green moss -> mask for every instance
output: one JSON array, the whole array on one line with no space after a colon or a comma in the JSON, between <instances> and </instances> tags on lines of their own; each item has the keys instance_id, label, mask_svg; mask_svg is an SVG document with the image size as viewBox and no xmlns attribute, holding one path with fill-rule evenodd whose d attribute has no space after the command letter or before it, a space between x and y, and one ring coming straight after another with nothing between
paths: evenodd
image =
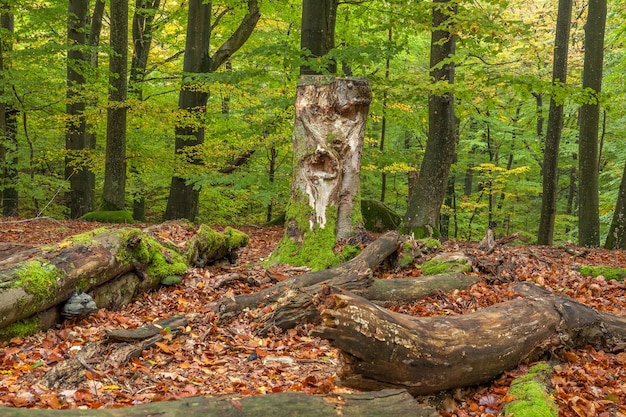
<instances>
[{"instance_id":1,"label":"green moss","mask_svg":"<svg viewBox=\"0 0 626 417\"><path fill-rule=\"evenodd\" d=\"M90 243L96 235L107 233L111 231L111 229L107 227L101 227L83 233L71 236L69 240L73 243L79 244Z\"/></svg>"},{"instance_id":2,"label":"green moss","mask_svg":"<svg viewBox=\"0 0 626 417\"><path fill-rule=\"evenodd\" d=\"M427 239L423 239L423 241L426 247L430 249L433 249L442 248L443 246L439 240L434 238L425 238Z\"/></svg>"},{"instance_id":3,"label":"green moss","mask_svg":"<svg viewBox=\"0 0 626 417\"><path fill-rule=\"evenodd\" d=\"M339 264L339 258L333 251L336 241L335 231L336 227L337 209L329 206L326 210L326 223L323 229L316 225L310 230L309 218L316 215L307 203L291 201L287 208L286 217L289 222L295 222L297 229L304 232L300 239L289 236L289 230L284 236L268 261L270 263L282 263L292 265L305 265L317 270L325 269ZM306 201L305 197L301 196L300 201Z\"/></svg>"},{"instance_id":4,"label":"green moss","mask_svg":"<svg viewBox=\"0 0 626 417\"><path fill-rule=\"evenodd\" d=\"M356 246L348 245L344 245L346 246L343 246L342 250L336 254L339 263L343 263L348 261L352 259L358 255L361 251L362 250L360 247Z\"/></svg>"},{"instance_id":5,"label":"green moss","mask_svg":"<svg viewBox=\"0 0 626 417\"><path fill-rule=\"evenodd\" d=\"M168 286L177 284L181 282L182 280L181 276L168 276L166 277L165 277L160 281L162 285Z\"/></svg>"},{"instance_id":6,"label":"green moss","mask_svg":"<svg viewBox=\"0 0 626 417\"><path fill-rule=\"evenodd\" d=\"M23 288L25 291L33 296L33 307L38 303L50 296L55 296L58 290L57 281L62 275L62 271L55 267L54 265L33 260L26 263L16 271L15 275L16 279L12 282L12 286L18 288Z\"/></svg>"},{"instance_id":7,"label":"green moss","mask_svg":"<svg viewBox=\"0 0 626 417\"><path fill-rule=\"evenodd\" d=\"M40 330L40 324L39 319L33 317L26 319L15 322L8 326L0 330L0 340L7 341L15 337L22 337L34 334L35 333Z\"/></svg>"},{"instance_id":8,"label":"green moss","mask_svg":"<svg viewBox=\"0 0 626 417\"><path fill-rule=\"evenodd\" d=\"M415 259L413 255L413 249L412 245L410 241L407 241L403 244L402 249L402 254L398 260L398 265L401 269L402 268L406 267L412 263Z\"/></svg>"},{"instance_id":9,"label":"green moss","mask_svg":"<svg viewBox=\"0 0 626 417\"><path fill-rule=\"evenodd\" d=\"M546 390L545 386L550 377L551 369L546 363L540 363L530 368L527 374L515 379L512 383L508 393L516 398L504 406L504 414L508 416L517 417L558 417L558 407Z\"/></svg>"},{"instance_id":10,"label":"green moss","mask_svg":"<svg viewBox=\"0 0 626 417\"><path fill-rule=\"evenodd\" d=\"M100 211L95 211L87 213L80 218L81 220L90 221L102 222L109 223L114 223L133 224L134 220L131 212L124 210L118 210L106 211L102 210Z\"/></svg>"},{"instance_id":11,"label":"green moss","mask_svg":"<svg viewBox=\"0 0 626 417\"><path fill-rule=\"evenodd\" d=\"M461 254L442 254L426 262L422 266L422 271L423 275L431 275L447 273L467 272L471 271L472 265L468 258L467 258Z\"/></svg>"},{"instance_id":12,"label":"green moss","mask_svg":"<svg viewBox=\"0 0 626 417\"><path fill-rule=\"evenodd\" d=\"M582 266L577 270L584 276L588 276L595 277L600 275L604 276L608 280L614 280L623 281L626 276L626 268L618 268L607 266Z\"/></svg>"},{"instance_id":13,"label":"green moss","mask_svg":"<svg viewBox=\"0 0 626 417\"><path fill-rule=\"evenodd\" d=\"M157 241L149 236L144 234L138 229L127 229L120 232L120 237L124 243L123 247L128 248L117 255L120 262L127 263L138 262L147 265L147 272L149 276L160 281L171 276L176 276L184 274L188 267L182 256L178 252L169 250L165 248Z\"/></svg>"},{"instance_id":14,"label":"green moss","mask_svg":"<svg viewBox=\"0 0 626 417\"><path fill-rule=\"evenodd\" d=\"M236 229L229 227L225 227L224 234L226 237L227 248L230 250L246 246L249 242L249 236L246 234Z\"/></svg>"}]
</instances>

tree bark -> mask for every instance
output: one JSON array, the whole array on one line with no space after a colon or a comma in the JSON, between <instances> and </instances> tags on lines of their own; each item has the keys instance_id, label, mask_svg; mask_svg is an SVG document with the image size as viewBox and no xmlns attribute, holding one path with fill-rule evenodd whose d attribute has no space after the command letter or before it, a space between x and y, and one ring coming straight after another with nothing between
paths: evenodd
<instances>
[{"instance_id":1,"label":"tree bark","mask_svg":"<svg viewBox=\"0 0 626 417\"><path fill-rule=\"evenodd\" d=\"M469 314L454 316L414 317L388 311L352 294L337 292L330 294L322 311L323 325L313 333L329 340L331 344L342 351L342 368L339 373L342 383L349 387L368 390L386 387L404 388L415 395L428 394L443 390L484 383L524 362L533 361L552 349L560 347L564 342L574 347L590 344L600 349L615 351L623 350L626 345L626 318L595 311L569 298L555 295L540 287L530 283L519 283L515 288L523 297Z\"/></svg>"},{"instance_id":2,"label":"tree bark","mask_svg":"<svg viewBox=\"0 0 626 417\"><path fill-rule=\"evenodd\" d=\"M272 415L282 416L319 417L376 417L380 416L399 417L411 416L420 417L435 417L439 415L434 408L421 405L404 390L384 390L379 392L344 394L309 395L295 392L285 392L259 396L243 397L224 396L212 398L202 397L192 397L175 401L159 402L124 408L116 409L81 410L77 409L60 411L56 410L40 410L0 407L0 413L5 417L29 417L33 416L52 417L60 415L71 417L87 416L96 417L124 417L130 415L137 417L147 417L151 416L172 417L184 415L191 417L219 416L264 417Z\"/></svg>"},{"instance_id":3,"label":"tree bark","mask_svg":"<svg viewBox=\"0 0 626 417\"><path fill-rule=\"evenodd\" d=\"M233 34L217 49L213 56L209 56L209 44L212 30L211 17L212 10L211 3L200 0L190 0L189 5L186 43L183 67L183 86L179 94L179 110L188 114L184 117L189 120L189 124L182 124L176 128L175 152L186 164L201 165L200 151L199 146L203 144L205 131L202 119L206 109L209 92L204 83L197 81L198 74L214 72L247 41L261 16L257 0L247 0L248 11ZM174 219L185 218L193 222L197 214L200 189L194 184L189 183L181 170L176 170L172 178L166 210L164 215L164 219Z\"/></svg>"},{"instance_id":4,"label":"tree bark","mask_svg":"<svg viewBox=\"0 0 626 417\"><path fill-rule=\"evenodd\" d=\"M304 0L302 4L301 49L306 50L310 53L306 58L316 59L323 58L331 49L335 47L335 28L338 0ZM313 68L309 65L304 65L300 67L300 75L322 75L323 73L336 74L337 70L337 66L336 62L332 61L319 68Z\"/></svg>"},{"instance_id":5,"label":"tree bark","mask_svg":"<svg viewBox=\"0 0 626 417\"><path fill-rule=\"evenodd\" d=\"M617 199L616 205L611 224L605 243L605 249L626 249L626 164L625 164Z\"/></svg>"},{"instance_id":6,"label":"tree bark","mask_svg":"<svg viewBox=\"0 0 626 417\"><path fill-rule=\"evenodd\" d=\"M572 0L559 0L553 64L552 86L554 90L551 96L543 162L542 166L543 170L542 204L537 243L541 245L552 245L556 212L558 185L558 159L561 134L563 127L563 108L564 94L562 90L567 82L568 57L572 7Z\"/></svg>"},{"instance_id":7,"label":"tree bark","mask_svg":"<svg viewBox=\"0 0 626 417\"><path fill-rule=\"evenodd\" d=\"M86 44L86 18L89 0L70 0L68 7L68 35L69 49L67 53L67 97L66 111L68 118L66 125L65 147L68 154L65 160L65 176L70 184L69 198L70 218L77 218L93 209L94 200L94 193L91 187L90 174L85 152L88 147L86 136L86 124L84 114L86 106L83 90L86 79L84 72L89 60L83 49Z\"/></svg>"},{"instance_id":8,"label":"tree bark","mask_svg":"<svg viewBox=\"0 0 626 417\"><path fill-rule=\"evenodd\" d=\"M583 89L588 95L586 103L581 106L579 116L580 120L579 155L579 184L578 193L579 212L578 216L579 242L580 246L598 247L600 243L598 173L598 139L600 96L602 80L603 55L607 8L606 0L590 0L589 5L587 22L585 26L585 50L583 74Z\"/></svg>"},{"instance_id":9,"label":"tree bark","mask_svg":"<svg viewBox=\"0 0 626 417\"><path fill-rule=\"evenodd\" d=\"M206 229L202 226L179 253L174 245L168 242L161 244L154 238L158 233L142 232L138 229L125 229L88 236L82 235L74 240L68 239L58 244L55 248L45 247L27 250L12 254L7 258L0 260L0 328L3 338L10 338L16 330L12 324L30 322L30 332L48 328L62 320L59 307L75 292L82 291L91 295L99 308L118 308L129 302L137 294L157 288L167 283L171 277L180 276L191 266L205 265L223 257L233 257L236 250L247 243L247 236L240 232L220 233Z\"/></svg>"},{"instance_id":10,"label":"tree bark","mask_svg":"<svg viewBox=\"0 0 626 417\"><path fill-rule=\"evenodd\" d=\"M336 241L352 237L361 230L359 191L360 187L360 169L366 117L371 99L371 94L367 81L363 79L341 78L311 75L301 77L296 96L296 117L293 136L294 168L291 199L286 214L286 233L272 257L274 261L298 265L308 265L316 269L323 269L338 264L333 250Z\"/></svg>"},{"instance_id":11,"label":"tree bark","mask_svg":"<svg viewBox=\"0 0 626 417\"><path fill-rule=\"evenodd\" d=\"M456 35L451 32L448 26L456 10L449 0L433 0L432 32L430 58L431 76L434 83L442 85L436 89L447 91L429 95L429 135L419 175L414 191L411 195L404 221L403 229L419 238L427 236L438 236L439 216L445 193L450 168L455 154L456 142L456 123L454 111L454 97L451 87L454 82L454 63L450 61L455 53Z\"/></svg>"},{"instance_id":12,"label":"tree bark","mask_svg":"<svg viewBox=\"0 0 626 417\"><path fill-rule=\"evenodd\" d=\"M127 106L126 102L127 90L128 32L128 0L111 0L111 36L110 45L112 53L109 58L109 101L107 111L107 130L105 171L102 210L125 210L126 172L126 126Z\"/></svg>"}]
</instances>

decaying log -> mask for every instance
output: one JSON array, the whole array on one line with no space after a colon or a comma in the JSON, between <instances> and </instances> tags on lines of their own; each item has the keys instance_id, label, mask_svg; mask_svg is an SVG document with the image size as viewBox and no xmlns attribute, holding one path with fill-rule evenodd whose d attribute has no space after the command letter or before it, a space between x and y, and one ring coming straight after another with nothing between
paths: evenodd
<instances>
[{"instance_id":1,"label":"decaying log","mask_svg":"<svg viewBox=\"0 0 626 417\"><path fill-rule=\"evenodd\" d=\"M150 348L160 341L164 339L167 334L175 335L188 324L187 318L183 316L176 316L136 329L110 329L105 332L109 342L118 342L116 343L90 342L84 345L74 356L58 363L48 371L44 377L44 382L48 388L77 388L86 381L85 369L95 373L105 372L112 368L118 368L130 360L140 356L143 351Z\"/></svg>"},{"instance_id":2,"label":"decaying log","mask_svg":"<svg viewBox=\"0 0 626 417\"><path fill-rule=\"evenodd\" d=\"M286 330L299 324L319 322L319 313L315 305L320 291L326 287L341 288L362 296L380 305L386 306L410 302L438 291L448 291L454 289L464 289L481 279L476 276L466 276L460 273L442 274L414 278L392 279L375 279L372 275L372 270L396 251L405 238L395 232L388 232L370 244L354 259L335 268L291 277L271 287L256 293L243 295L218 301L213 307L223 320L245 309L262 306L270 306L272 311L258 318L260 325L258 333L264 334L274 327Z\"/></svg>"},{"instance_id":3,"label":"decaying log","mask_svg":"<svg viewBox=\"0 0 626 417\"><path fill-rule=\"evenodd\" d=\"M202 397L191 397L175 401L159 402L124 408L113 409L83 410L76 409L68 410L41 410L0 407L0 414L4 417L53 417L57 416L78 417L82 416L97 417L147 417L151 416L168 417L187 416L192 417L223 416L258 417L279 416L322 417L377 417L381 416L396 417L414 416L419 417L435 417L439 415L433 408L421 405L404 390L385 390L377 392L342 394L309 395L295 392L287 392L248 397L225 396L212 398Z\"/></svg>"},{"instance_id":4,"label":"decaying log","mask_svg":"<svg viewBox=\"0 0 626 417\"><path fill-rule=\"evenodd\" d=\"M176 282L190 266L205 265L223 257L234 258L236 250L248 243L248 237L244 233L228 228L222 234L204 226L200 226L196 233L182 248L170 242L159 243L159 229L154 227L145 233L133 227L115 230L100 229L67 239L55 245L44 246L15 253L0 261L0 338L6 339L48 328L62 320L60 306L75 292L86 292L95 300L98 308L118 308L127 303L137 294Z\"/></svg>"},{"instance_id":5,"label":"decaying log","mask_svg":"<svg viewBox=\"0 0 626 417\"><path fill-rule=\"evenodd\" d=\"M484 383L524 362L535 360L550 350L561 347L564 340L571 346L593 345L600 349L618 351L626 348L626 318L598 312L571 299L555 295L533 284L521 283L514 289L525 296L469 314L456 316L414 317L389 311L353 294L337 292L330 295L322 312L323 324L313 334L329 340L331 344L342 351L342 368L339 372L343 385L367 390L385 387L404 388L415 395L427 394L448 389Z\"/></svg>"},{"instance_id":6,"label":"decaying log","mask_svg":"<svg viewBox=\"0 0 626 417\"><path fill-rule=\"evenodd\" d=\"M271 304L283 297L307 287L342 276L349 274L359 278L371 276L372 270L389 256L396 251L403 238L399 233L393 231L385 234L367 246L358 256L343 264L333 268L290 277L273 286L256 293L243 295L221 300L212 306L222 320L229 318L246 309L252 309L262 305Z\"/></svg>"}]
</instances>

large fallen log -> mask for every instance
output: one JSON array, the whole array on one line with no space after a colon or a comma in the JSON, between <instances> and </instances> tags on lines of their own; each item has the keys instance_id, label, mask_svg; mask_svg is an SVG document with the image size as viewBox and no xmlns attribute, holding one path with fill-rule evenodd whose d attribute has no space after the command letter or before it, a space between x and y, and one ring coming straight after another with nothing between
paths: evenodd
<instances>
[{"instance_id":1,"label":"large fallen log","mask_svg":"<svg viewBox=\"0 0 626 417\"><path fill-rule=\"evenodd\" d=\"M7 258L0 260L0 338L6 339L48 328L62 319L60 306L77 291L91 294L99 308L118 308L128 302L134 295L177 281L190 266L203 266L222 257L234 258L235 250L247 244L248 236L231 228L220 234L202 225L192 238L181 248L170 242L159 243L157 229L151 229L147 234L136 228L126 228L112 231L105 228L99 229L67 239L53 246L44 246L10 254Z\"/></svg>"},{"instance_id":2,"label":"large fallen log","mask_svg":"<svg viewBox=\"0 0 626 417\"><path fill-rule=\"evenodd\" d=\"M124 417L128 416L139 417L157 416L162 417L194 416L205 417L231 416L250 417L284 416L317 417L363 417L396 416L435 417L440 416L433 408L421 405L404 390L385 390L378 392L343 394L310 395L294 392L287 392L251 397L238 397L228 396L211 398L203 397L192 397L180 400L146 404L127 408L87 410L74 409L68 410L41 410L0 407L0 414L4 417L54 417L58 416L71 417Z\"/></svg>"},{"instance_id":3,"label":"large fallen log","mask_svg":"<svg viewBox=\"0 0 626 417\"><path fill-rule=\"evenodd\" d=\"M596 311L569 298L556 295L533 284L520 282L514 288L522 297L469 314L456 316L414 317L389 311L355 295L339 291L329 295L322 309L323 325L314 331L314 335L328 339L333 346L341 350L342 368L338 373L344 385L360 389L403 388L415 395L428 394L448 389L474 385L490 381L503 372L514 368L521 363L535 360L552 349L560 348L564 342L573 348L589 344L608 351L620 351L626 349L626 318Z\"/></svg>"}]
</instances>

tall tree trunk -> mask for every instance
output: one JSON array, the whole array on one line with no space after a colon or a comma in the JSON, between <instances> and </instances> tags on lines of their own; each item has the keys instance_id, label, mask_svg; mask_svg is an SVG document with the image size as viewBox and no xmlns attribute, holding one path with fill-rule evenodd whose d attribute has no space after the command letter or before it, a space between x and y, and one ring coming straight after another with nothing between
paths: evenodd
<instances>
[{"instance_id":1,"label":"tall tree trunk","mask_svg":"<svg viewBox=\"0 0 626 417\"><path fill-rule=\"evenodd\" d=\"M3 216L18 216L18 207L18 146L16 134L17 130L17 112L8 100L3 100L0 104L0 191ZM3 31L0 41L0 79L4 81L4 73L9 67L9 60L6 54L13 50L14 17L10 5L5 0L0 2L0 27ZM2 96L7 95L3 87Z\"/></svg>"},{"instance_id":2,"label":"tall tree trunk","mask_svg":"<svg viewBox=\"0 0 626 417\"><path fill-rule=\"evenodd\" d=\"M579 166L579 211L578 215L579 241L580 246L598 247L600 243L599 210L598 179L598 138L599 116L599 96L601 91L602 79L603 54L607 7L606 0L590 0L589 5L587 22L585 26L585 49L583 75L583 88L588 94L588 101L580 107Z\"/></svg>"},{"instance_id":3,"label":"tall tree trunk","mask_svg":"<svg viewBox=\"0 0 626 417\"><path fill-rule=\"evenodd\" d=\"M410 199L403 227L408 233L413 233L417 237L438 234L439 215L445 193L450 167L455 154L456 134L456 125L454 111L454 95L450 88L454 82L454 62L447 62L442 65L442 61L449 60L455 53L456 36L449 30L450 18L456 11L456 7L448 0L434 0L432 21L433 25L430 56L431 77L435 83L446 84L450 91L429 95L429 135L416 188Z\"/></svg>"},{"instance_id":4,"label":"tall tree trunk","mask_svg":"<svg viewBox=\"0 0 626 417\"><path fill-rule=\"evenodd\" d=\"M127 108L125 103L127 94L128 30L128 0L111 0L110 5L111 23L111 37L110 42L111 52L109 68L110 73L109 84L109 103L107 111L107 130L105 172L102 209L107 210L123 210L125 206L126 168L126 122Z\"/></svg>"},{"instance_id":5,"label":"tall tree trunk","mask_svg":"<svg viewBox=\"0 0 626 417\"><path fill-rule=\"evenodd\" d=\"M556 212L558 185L558 162L559 146L563 124L563 100L559 90L566 84L568 61L568 54L572 7L572 0L559 0L553 67L552 85L555 90L551 98L550 103L543 164L543 183L542 204L537 244L548 245L552 244Z\"/></svg>"},{"instance_id":6,"label":"tall tree trunk","mask_svg":"<svg viewBox=\"0 0 626 417\"><path fill-rule=\"evenodd\" d=\"M93 191L91 187L89 168L85 162L85 150L87 149L86 128L84 113L86 105L83 90L86 81L84 72L84 68L89 60L84 51L86 43L86 18L89 0L69 0L68 7L68 37L69 47L67 55L67 98L66 111L68 118L66 129L65 147L68 154L65 160L65 178L70 182L69 200L70 218L76 218L92 210L94 201Z\"/></svg>"},{"instance_id":7,"label":"tall tree trunk","mask_svg":"<svg viewBox=\"0 0 626 417\"><path fill-rule=\"evenodd\" d=\"M216 70L247 41L260 17L260 13L257 0L247 0L248 11L235 31L217 50L213 56L209 56L209 43L212 29L211 20L212 3L199 0L190 0L188 14L187 32L183 70L185 74L183 86L179 94L179 109L186 114L185 118L190 123L176 127L175 153L188 163L196 165L201 164L201 159L195 154L204 141L203 117L209 94L208 89L195 79L193 74L212 72ZM193 221L197 215L200 189L194 184L189 183L181 171L176 171L172 178L164 219L184 218Z\"/></svg>"},{"instance_id":8,"label":"tall tree trunk","mask_svg":"<svg viewBox=\"0 0 626 417\"><path fill-rule=\"evenodd\" d=\"M133 52L131 62L129 81L129 93L140 101L143 101L143 89L141 84L144 80L153 36L154 22L155 14L158 9L160 4L160 0L135 0L135 10L132 22L132 36ZM138 183L134 186L138 190L133 196L133 218L138 221L145 221L145 190L146 182L141 175L139 167L135 165L139 162L130 164L130 170L133 175L133 179Z\"/></svg>"}]
</instances>

